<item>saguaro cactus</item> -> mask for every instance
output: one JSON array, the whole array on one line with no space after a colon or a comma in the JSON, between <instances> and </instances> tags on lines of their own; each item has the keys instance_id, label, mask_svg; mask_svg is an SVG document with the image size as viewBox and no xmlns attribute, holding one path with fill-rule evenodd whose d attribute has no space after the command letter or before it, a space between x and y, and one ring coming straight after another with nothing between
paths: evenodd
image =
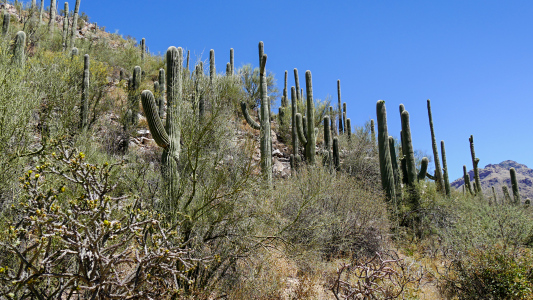
<instances>
[{"instance_id":1,"label":"saguaro cactus","mask_svg":"<svg viewBox=\"0 0 533 300\"><path fill-rule=\"evenodd\" d=\"M306 158L311 165L315 165L315 141L316 137L314 133L315 132L314 127L314 121L315 117L313 96L312 85L312 78L311 71L307 70L305 74L306 78L306 83L307 107L307 114L306 116L308 121L307 124L307 128L308 136L307 134L306 153Z\"/></svg>"},{"instance_id":2,"label":"saguaro cactus","mask_svg":"<svg viewBox=\"0 0 533 300\"><path fill-rule=\"evenodd\" d=\"M376 146L375 128L375 124L374 119L371 119L370 122L370 130L371 136L372 148L374 149Z\"/></svg>"},{"instance_id":3,"label":"saguaro cactus","mask_svg":"<svg viewBox=\"0 0 533 300\"><path fill-rule=\"evenodd\" d=\"M346 123L345 129L347 133L349 140L351 137L351 120L348 118L345 119Z\"/></svg>"},{"instance_id":4,"label":"saguaro cactus","mask_svg":"<svg viewBox=\"0 0 533 300\"><path fill-rule=\"evenodd\" d=\"M25 64L25 54L26 36L25 32L21 31L17 32L17 33L15 37L13 51L13 56L12 61L14 65L18 67L23 68Z\"/></svg>"},{"instance_id":5,"label":"saguaro cactus","mask_svg":"<svg viewBox=\"0 0 533 300\"><path fill-rule=\"evenodd\" d=\"M324 141L324 152L325 160L326 164L330 164L331 157L331 153L330 153L332 145L332 140L330 124L330 117L326 115L323 119Z\"/></svg>"},{"instance_id":6,"label":"saguaro cactus","mask_svg":"<svg viewBox=\"0 0 533 300\"><path fill-rule=\"evenodd\" d=\"M39 19L39 23L40 25L43 21L44 4L44 0L41 0L40 3L40 8Z\"/></svg>"},{"instance_id":7,"label":"saguaro cactus","mask_svg":"<svg viewBox=\"0 0 533 300\"><path fill-rule=\"evenodd\" d=\"M431 136L433 153L434 157L435 169L435 179L437 190L444 194L446 194L442 172L441 166L440 165L439 154L436 141L432 116L431 103L429 98L427 101L427 107Z\"/></svg>"},{"instance_id":8,"label":"saguaro cactus","mask_svg":"<svg viewBox=\"0 0 533 300\"><path fill-rule=\"evenodd\" d=\"M83 79L81 99L80 112L80 127L82 131L86 131L88 127L88 101L90 72L89 68L90 64L90 59L89 54L84 54L84 68Z\"/></svg>"},{"instance_id":9,"label":"saguaro cactus","mask_svg":"<svg viewBox=\"0 0 533 300\"><path fill-rule=\"evenodd\" d=\"M149 91L143 91L141 96L143 108L147 117L148 124L153 137L157 144L164 149L162 156L162 172L165 188L167 209L174 210L178 207L176 201L178 197L179 174L177 166L180 153L181 126L180 113L182 97L182 89L183 55L182 48L176 48L172 46L168 48L166 53L167 75L166 81L167 93L167 113L166 126L164 127L159 115L159 111L155 104L155 100L153 94Z\"/></svg>"},{"instance_id":10,"label":"saguaro cactus","mask_svg":"<svg viewBox=\"0 0 533 300\"><path fill-rule=\"evenodd\" d=\"M521 204L521 200L519 191L517 178L516 175L516 171L514 168L510 168L510 174L512 187L513 197L513 204L515 205L519 205Z\"/></svg>"},{"instance_id":11,"label":"saguaro cactus","mask_svg":"<svg viewBox=\"0 0 533 300\"><path fill-rule=\"evenodd\" d=\"M295 87L297 95L297 99L300 103L302 100L302 98L303 96L300 89L299 79L298 72L297 68L294 68L294 69Z\"/></svg>"},{"instance_id":12,"label":"saguaro cactus","mask_svg":"<svg viewBox=\"0 0 533 300\"><path fill-rule=\"evenodd\" d=\"M467 171L466 165L463 165L463 169L464 187L465 185L468 191L471 195L474 195L474 193L473 193L470 181L470 176L468 172Z\"/></svg>"},{"instance_id":13,"label":"saguaro cactus","mask_svg":"<svg viewBox=\"0 0 533 300\"><path fill-rule=\"evenodd\" d=\"M11 15L9 13L5 12L3 16L2 34L2 36L6 36L8 34L9 30L10 21Z\"/></svg>"},{"instance_id":14,"label":"saguaro cactus","mask_svg":"<svg viewBox=\"0 0 533 300\"><path fill-rule=\"evenodd\" d=\"M502 186L502 191L504 195L504 199L502 200L502 204L506 203L510 203L512 202L511 199L508 189L508 187L506 186Z\"/></svg>"},{"instance_id":15,"label":"saguaro cactus","mask_svg":"<svg viewBox=\"0 0 533 300\"><path fill-rule=\"evenodd\" d=\"M344 101L342 111L343 127L343 132L346 133L347 133L347 125L346 121L347 117L347 109L346 104Z\"/></svg>"},{"instance_id":16,"label":"saguaro cactus","mask_svg":"<svg viewBox=\"0 0 533 300\"><path fill-rule=\"evenodd\" d=\"M74 57L79 55L79 51L78 48L75 47L71 49L71 59L75 58Z\"/></svg>"},{"instance_id":17,"label":"saguaro cactus","mask_svg":"<svg viewBox=\"0 0 533 300\"><path fill-rule=\"evenodd\" d=\"M335 137L333 139L333 160L334 166L337 171L340 169L340 163L339 146L338 139L339 138Z\"/></svg>"},{"instance_id":18,"label":"saguaro cactus","mask_svg":"<svg viewBox=\"0 0 533 300\"><path fill-rule=\"evenodd\" d=\"M297 130L296 122L297 106L297 94L295 87L293 87L295 86L291 87L291 98L292 114L291 118L292 122L292 126L291 130L292 138L293 151L294 159L298 162L300 158L298 153L299 147L298 135Z\"/></svg>"},{"instance_id":19,"label":"saguaro cactus","mask_svg":"<svg viewBox=\"0 0 533 300\"><path fill-rule=\"evenodd\" d=\"M162 118L164 117L164 103L165 83L165 71L162 67L159 71L158 77L159 87L159 94L158 109L159 117Z\"/></svg>"},{"instance_id":20,"label":"saguaro cactus","mask_svg":"<svg viewBox=\"0 0 533 300\"><path fill-rule=\"evenodd\" d=\"M71 48L71 49L75 46L75 42L77 31L78 16L79 14L80 0L76 0L72 24L71 31L70 44L69 48Z\"/></svg>"},{"instance_id":21,"label":"saguaro cactus","mask_svg":"<svg viewBox=\"0 0 533 300\"><path fill-rule=\"evenodd\" d=\"M252 128L260 130L260 140L261 162L261 168L265 181L269 187L272 185L272 155L271 132L269 101L267 89L266 72L267 55L263 52L263 42L259 42L260 68L260 93L261 97L260 118L260 124L254 121L250 116L247 111L245 102L241 102L241 107L244 115L248 123Z\"/></svg>"},{"instance_id":22,"label":"saguaro cactus","mask_svg":"<svg viewBox=\"0 0 533 300\"><path fill-rule=\"evenodd\" d=\"M394 176L389 148L387 118L386 112L385 101L380 100L377 101L376 110L378 126L378 145L380 169L382 186L387 195L387 199L396 205L396 200Z\"/></svg>"},{"instance_id":23,"label":"saguaro cactus","mask_svg":"<svg viewBox=\"0 0 533 300\"><path fill-rule=\"evenodd\" d=\"M421 160L421 165L420 170L418 174L417 179L419 181L424 180L427 174L427 172L429 161L427 157L423 157L422 162Z\"/></svg>"},{"instance_id":24,"label":"saguaro cactus","mask_svg":"<svg viewBox=\"0 0 533 300\"><path fill-rule=\"evenodd\" d=\"M141 70L140 66L134 66L133 76L131 80L131 84L129 87L129 108L132 114L131 117L130 124L136 126L138 122L139 104L139 91L141 80Z\"/></svg>"},{"instance_id":25,"label":"saguaro cactus","mask_svg":"<svg viewBox=\"0 0 533 300\"><path fill-rule=\"evenodd\" d=\"M469 139L473 166L475 183L476 183L476 194L478 194L482 195L481 190L481 186L478 168L479 158L478 159L475 155L474 145L473 136L472 134Z\"/></svg>"},{"instance_id":26,"label":"saguaro cactus","mask_svg":"<svg viewBox=\"0 0 533 300\"><path fill-rule=\"evenodd\" d=\"M141 56L141 60L144 61L146 48L146 44L144 43L146 43L145 38L142 38L140 44Z\"/></svg>"},{"instance_id":27,"label":"saguaro cactus","mask_svg":"<svg viewBox=\"0 0 533 300\"><path fill-rule=\"evenodd\" d=\"M493 196L494 204L497 205L498 203L498 201L494 186L491 187Z\"/></svg>"},{"instance_id":28,"label":"saguaro cactus","mask_svg":"<svg viewBox=\"0 0 533 300\"><path fill-rule=\"evenodd\" d=\"M341 101L341 91L340 80L341 79L337 80L337 84L338 100L338 115L339 121L338 126L339 134L343 134L344 132L344 127L342 110Z\"/></svg>"},{"instance_id":29,"label":"saguaro cactus","mask_svg":"<svg viewBox=\"0 0 533 300\"><path fill-rule=\"evenodd\" d=\"M234 50L232 47L230 50L230 75L233 75L234 73Z\"/></svg>"},{"instance_id":30,"label":"saguaro cactus","mask_svg":"<svg viewBox=\"0 0 533 300\"><path fill-rule=\"evenodd\" d=\"M210 52L210 82L212 83L216 75L215 58L215 54L214 49L211 49Z\"/></svg>"},{"instance_id":31,"label":"saguaro cactus","mask_svg":"<svg viewBox=\"0 0 533 300\"><path fill-rule=\"evenodd\" d=\"M405 158L406 163L407 179L407 185L409 192L409 202L412 210L417 211L420 205L420 196L417 189L415 187L415 180L417 180L417 173L414 156L414 152L412 144L411 131L410 132L409 112L405 109L401 114L402 131L403 141L403 146L406 147L402 150ZM418 217L415 217L415 224L419 221Z\"/></svg>"},{"instance_id":32,"label":"saguaro cactus","mask_svg":"<svg viewBox=\"0 0 533 300\"><path fill-rule=\"evenodd\" d=\"M401 199L402 195L400 176L400 171L398 163L394 138L390 135L388 138L391 161L393 172L393 176L395 185L396 199Z\"/></svg>"},{"instance_id":33,"label":"saguaro cactus","mask_svg":"<svg viewBox=\"0 0 533 300\"><path fill-rule=\"evenodd\" d=\"M63 51L66 51L67 47L68 28L69 24L68 13L69 15L69 6L68 2L65 2L64 5L64 11L63 28L62 37Z\"/></svg>"},{"instance_id":34,"label":"saguaro cactus","mask_svg":"<svg viewBox=\"0 0 533 300\"><path fill-rule=\"evenodd\" d=\"M50 17L48 25L48 29L50 33L53 33L54 28L55 24L56 12L56 0L51 0L49 16Z\"/></svg>"},{"instance_id":35,"label":"saguaro cactus","mask_svg":"<svg viewBox=\"0 0 533 300\"><path fill-rule=\"evenodd\" d=\"M441 151L443 167L443 178L444 182L445 192L447 196L450 196L451 192L451 188L450 186L448 170L446 156L445 148L445 144L443 140L441 140Z\"/></svg>"}]
</instances>

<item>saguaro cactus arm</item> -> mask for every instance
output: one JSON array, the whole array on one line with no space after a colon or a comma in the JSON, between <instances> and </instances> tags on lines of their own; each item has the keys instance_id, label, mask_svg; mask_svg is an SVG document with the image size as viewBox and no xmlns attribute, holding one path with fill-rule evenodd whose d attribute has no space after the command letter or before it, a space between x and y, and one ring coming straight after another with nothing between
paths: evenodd
<instances>
[{"instance_id":1,"label":"saguaro cactus arm","mask_svg":"<svg viewBox=\"0 0 533 300\"><path fill-rule=\"evenodd\" d=\"M429 161L427 157L423 157L423 158L421 162L421 167L417 177L418 181L424 180L427 174L427 172Z\"/></svg>"},{"instance_id":2,"label":"saguaro cactus arm","mask_svg":"<svg viewBox=\"0 0 533 300\"><path fill-rule=\"evenodd\" d=\"M307 140L304 133L304 129L303 123L302 116L300 113L296 113L296 125L298 137L304 146L305 145L307 144Z\"/></svg>"},{"instance_id":3,"label":"saguaro cactus arm","mask_svg":"<svg viewBox=\"0 0 533 300\"><path fill-rule=\"evenodd\" d=\"M247 106L245 102L241 102L241 109L244 116L247 122L253 129L260 130L261 128L260 124L254 121L251 117L247 109Z\"/></svg>"},{"instance_id":4,"label":"saguaro cactus arm","mask_svg":"<svg viewBox=\"0 0 533 300\"><path fill-rule=\"evenodd\" d=\"M144 90L141 95L141 100L142 104L148 123L151 134L157 144L161 147L165 149L170 145L170 141L160 117L159 116L159 110L155 102L155 98L151 91L147 90Z\"/></svg>"}]
</instances>

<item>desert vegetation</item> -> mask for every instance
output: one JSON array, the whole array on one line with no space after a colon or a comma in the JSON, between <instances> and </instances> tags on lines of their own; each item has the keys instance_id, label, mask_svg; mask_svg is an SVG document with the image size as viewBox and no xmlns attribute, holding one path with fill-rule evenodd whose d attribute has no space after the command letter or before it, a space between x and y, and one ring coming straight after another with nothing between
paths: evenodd
<instances>
[{"instance_id":1,"label":"desert vegetation","mask_svg":"<svg viewBox=\"0 0 533 300\"><path fill-rule=\"evenodd\" d=\"M214 50L205 58L192 58L184 45L170 46L163 57L146 52L146 42L107 33L81 12L79 0L71 12L67 6L57 14L34 3L8 2L2 5L2 34L0 48L0 299L530 299L533 295L533 214L528 202L521 199L514 169L510 171L512 190L503 200L481 191L473 135L469 139L475 178L472 186L467 175L463 191L450 188L444 142L436 143L429 99L427 105L434 156L424 158L412 146L410 118L409 112L400 104L402 131L399 141L388 134L386 101L376 101L376 120L367 120L363 127L353 126L347 115L349 107L341 100L341 81L337 82L338 103L313 98L312 71L302 73L295 69L285 73L283 92L277 90L274 76L268 69L268 45L258 42L259 66L235 67L232 48L225 72L216 72ZM278 96L282 102L276 114L272 108ZM430 161L435 164L433 175L427 172ZM294 74L294 87L289 82L289 73Z\"/></svg>"}]
</instances>

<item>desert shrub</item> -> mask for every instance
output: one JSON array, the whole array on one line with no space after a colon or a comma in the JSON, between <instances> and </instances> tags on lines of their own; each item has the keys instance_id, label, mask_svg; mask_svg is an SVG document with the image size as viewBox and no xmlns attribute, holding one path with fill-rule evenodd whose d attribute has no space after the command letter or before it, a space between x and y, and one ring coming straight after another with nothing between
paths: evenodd
<instances>
[{"instance_id":1,"label":"desert shrub","mask_svg":"<svg viewBox=\"0 0 533 300\"><path fill-rule=\"evenodd\" d=\"M116 186L112 179L120 172L120 164L95 165L86 162L85 154L60 143L54 152L46 154L35 168L26 172L20 179L24 194L20 202L12 207L13 218L9 223L9 227L2 235L0 242L0 297L16 298L34 297L41 299L70 297L76 295L92 299L165 297L179 294L184 289L178 285L176 278L186 279L186 270L199 266L202 261L191 257L185 246L176 236L179 229L166 227L158 215L140 203L140 199L126 195L116 195L113 190ZM181 269L176 268L177 263L181 265Z\"/></svg>"},{"instance_id":2,"label":"desert shrub","mask_svg":"<svg viewBox=\"0 0 533 300\"><path fill-rule=\"evenodd\" d=\"M276 213L279 231L279 235L292 245L298 250L317 251L324 257L330 257L349 254L372 254L381 249L386 242L386 233L388 229L388 223L385 203L381 192L367 187L352 177L341 173L332 174L327 170L321 167L302 167L297 173L289 179L278 183L274 196L272 210Z\"/></svg>"}]
</instances>

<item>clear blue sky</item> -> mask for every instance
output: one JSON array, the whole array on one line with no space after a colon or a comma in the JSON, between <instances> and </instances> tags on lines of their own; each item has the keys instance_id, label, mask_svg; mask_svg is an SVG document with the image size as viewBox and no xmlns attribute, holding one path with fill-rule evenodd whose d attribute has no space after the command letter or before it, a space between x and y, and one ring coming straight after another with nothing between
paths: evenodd
<instances>
[{"instance_id":1,"label":"clear blue sky","mask_svg":"<svg viewBox=\"0 0 533 300\"><path fill-rule=\"evenodd\" d=\"M284 71L289 70L289 86L294 84L292 69L299 68L302 85L305 70L312 70L314 97L323 99L329 96L336 103L336 80L341 79L343 101L347 102L349 116L354 126L361 126L375 115L376 100L385 99L388 112L389 134L398 138L400 129L399 103L403 103L410 113L414 148L432 154L426 99L431 99L437 141L445 140L451 181L462 175L462 164L472 169L468 138L473 133L480 166L512 159L533 168L533 140L530 136L533 120L533 1L448 0L444 1L369 1L192 1L81 0L81 9L108 31L132 36L138 40L144 37L151 52L162 53L170 46L180 46L206 59L211 48L215 50L217 71L223 72L229 59L229 48L235 48L235 66L250 63L257 67L258 58L257 43L263 40L268 58L267 68L275 73L281 91ZM74 8L74 0L69 0L70 8Z\"/></svg>"}]
</instances>

